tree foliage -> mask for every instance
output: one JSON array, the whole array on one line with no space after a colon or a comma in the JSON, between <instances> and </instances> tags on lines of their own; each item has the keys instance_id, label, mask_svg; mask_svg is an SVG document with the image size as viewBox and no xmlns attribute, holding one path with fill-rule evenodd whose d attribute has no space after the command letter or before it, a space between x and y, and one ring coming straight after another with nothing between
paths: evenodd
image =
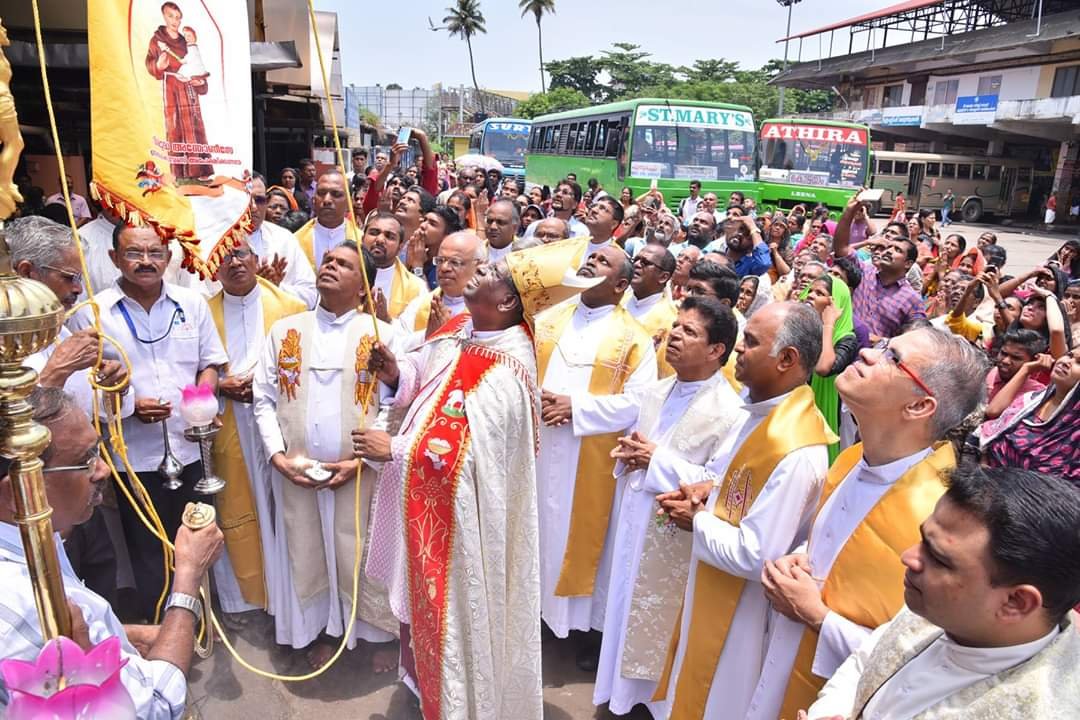
<instances>
[{"instance_id":1,"label":"tree foliage","mask_svg":"<svg viewBox=\"0 0 1080 720\"><path fill-rule=\"evenodd\" d=\"M519 0L519 7L522 11L522 17L529 13L533 14L537 26L541 84L541 92L546 92L544 73L542 30L541 26L542 18L545 13L555 14L555 0Z\"/></svg>"},{"instance_id":2,"label":"tree foliage","mask_svg":"<svg viewBox=\"0 0 1080 720\"><path fill-rule=\"evenodd\" d=\"M515 117L530 119L537 116L557 112L590 106L591 102L589 98L578 90L564 87L550 89L547 93L541 93L530 96L527 100L518 104L514 112Z\"/></svg>"},{"instance_id":3,"label":"tree foliage","mask_svg":"<svg viewBox=\"0 0 1080 720\"><path fill-rule=\"evenodd\" d=\"M482 112L484 108L484 100L477 81L475 71L475 66L471 42L473 36L486 33L485 19L479 7L479 0L457 0L456 5L446 8L448 15L443 18L443 27L451 37L458 37L465 40L467 44L472 80Z\"/></svg>"}]
</instances>

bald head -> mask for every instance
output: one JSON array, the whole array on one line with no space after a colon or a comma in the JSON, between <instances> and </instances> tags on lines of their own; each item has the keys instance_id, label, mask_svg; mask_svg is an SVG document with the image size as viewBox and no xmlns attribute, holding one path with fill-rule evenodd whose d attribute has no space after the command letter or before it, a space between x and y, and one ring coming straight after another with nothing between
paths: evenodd
<instances>
[{"instance_id":1,"label":"bald head","mask_svg":"<svg viewBox=\"0 0 1080 720\"><path fill-rule=\"evenodd\" d=\"M559 241L569 238L569 229L568 225L564 220L554 217L541 220L537 225L534 231L533 236L539 239L541 243L546 244Z\"/></svg>"},{"instance_id":2,"label":"bald head","mask_svg":"<svg viewBox=\"0 0 1080 720\"><path fill-rule=\"evenodd\" d=\"M461 297L465 287L472 278L478 265L486 260L487 251L485 242L472 231L461 231L446 236L441 243L436 257L437 281L445 296Z\"/></svg>"}]
</instances>

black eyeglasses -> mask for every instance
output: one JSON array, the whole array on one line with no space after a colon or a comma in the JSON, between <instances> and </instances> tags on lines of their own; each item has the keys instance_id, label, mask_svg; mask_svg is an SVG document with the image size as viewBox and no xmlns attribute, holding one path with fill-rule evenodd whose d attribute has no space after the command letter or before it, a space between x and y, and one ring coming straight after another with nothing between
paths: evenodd
<instances>
[{"instance_id":1,"label":"black eyeglasses","mask_svg":"<svg viewBox=\"0 0 1080 720\"><path fill-rule=\"evenodd\" d=\"M647 259L640 255L633 258L632 263L640 265L644 268L652 267L656 267L658 264Z\"/></svg>"},{"instance_id":2,"label":"black eyeglasses","mask_svg":"<svg viewBox=\"0 0 1080 720\"><path fill-rule=\"evenodd\" d=\"M234 259L242 261L250 257L253 253L250 249L244 248L236 248L223 256L223 263L231 262Z\"/></svg>"}]
</instances>

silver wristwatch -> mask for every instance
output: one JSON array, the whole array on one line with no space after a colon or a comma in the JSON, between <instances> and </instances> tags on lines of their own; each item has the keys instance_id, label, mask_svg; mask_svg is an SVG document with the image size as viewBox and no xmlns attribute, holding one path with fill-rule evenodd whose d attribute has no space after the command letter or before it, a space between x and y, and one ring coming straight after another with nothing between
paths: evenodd
<instances>
[{"instance_id":1,"label":"silver wristwatch","mask_svg":"<svg viewBox=\"0 0 1080 720\"><path fill-rule=\"evenodd\" d=\"M173 591L170 595L165 606L166 611L170 608L175 607L179 607L189 611L194 615L197 621L202 618L202 603L198 598L188 594Z\"/></svg>"},{"instance_id":2,"label":"silver wristwatch","mask_svg":"<svg viewBox=\"0 0 1080 720\"><path fill-rule=\"evenodd\" d=\"M411 269L411 272L415 275L419 277L424 277L425 275L423 267L416 267Z\"/></svg>"}]
</instances>

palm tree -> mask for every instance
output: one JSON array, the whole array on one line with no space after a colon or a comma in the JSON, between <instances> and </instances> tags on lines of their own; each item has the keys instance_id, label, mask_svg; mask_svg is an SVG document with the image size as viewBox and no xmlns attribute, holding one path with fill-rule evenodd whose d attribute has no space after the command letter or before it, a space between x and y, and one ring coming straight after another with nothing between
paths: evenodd
<instances>
[{"instance_id":1,"label":"palm tree","mask_svg":"<svg viewBox=\"0 0 1080 720\"><path fill-rule=\"evenodd\" d=\"M522 10L521 16L523 17L530 12L534 15L538 30L538 43L539 49L540 69L542 92L546 92L544 73L544 68L542 48L542 36L541 21L544 13L555 14L555 4L554 0L519 0L519 6Z\"/></svg>"},{"instance_id":2,"label":"palm tree","mask_svg":"<svg viewBox=\"0 0 1080 720\"><path fill-rule=\"evenodd\" d=\"M486 33L485 19L479 7L479 0L457 0L456 5L445 9L449 14L443 18L444 29L452 36L463 38L467 44L469 55L470 67L473 83L476 90L481 112L485 112L483 97L476 79L475 68L470 38L479 33Z\"/></svg>"}]
</instances>

